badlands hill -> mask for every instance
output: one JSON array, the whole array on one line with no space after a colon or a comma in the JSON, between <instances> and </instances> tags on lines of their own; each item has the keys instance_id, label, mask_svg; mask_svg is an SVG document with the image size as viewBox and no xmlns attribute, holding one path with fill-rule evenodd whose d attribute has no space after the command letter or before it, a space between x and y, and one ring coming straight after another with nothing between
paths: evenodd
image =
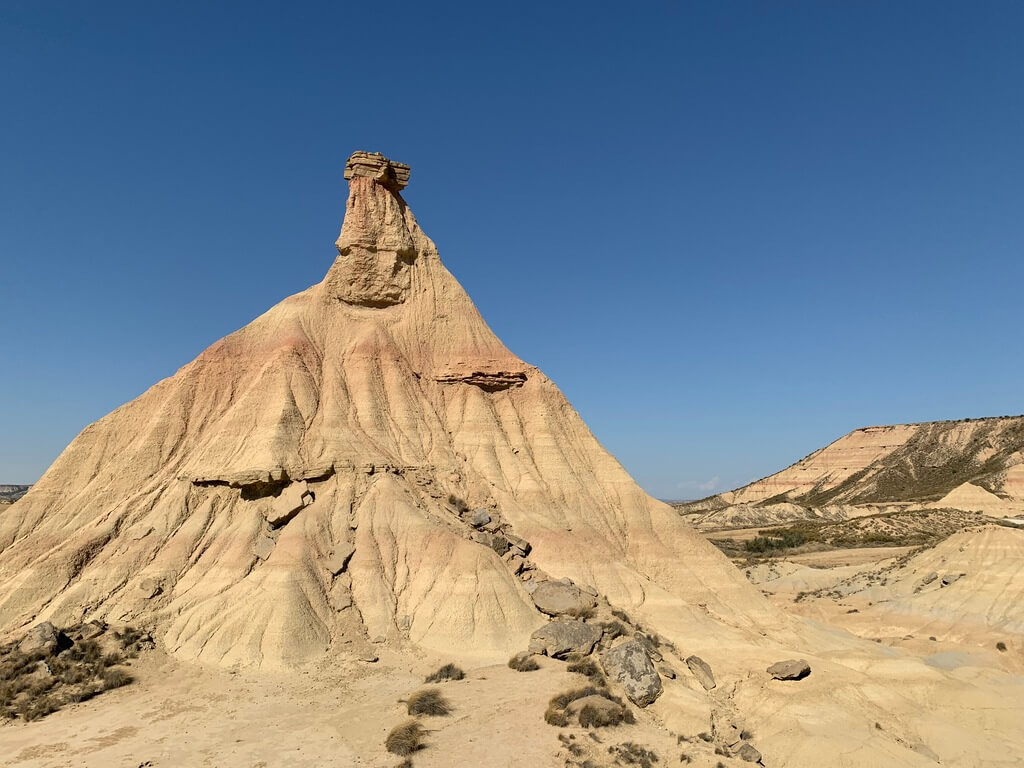
<instances>
[{"instance_id":1,"label":"badlands hill","mask_svg":"<svg viewBox=\"0 0 1024 768\"><path fill-rule=\"evenodd\" d=\"M543 619L528 590L550 575L589 585L625 609L670 611L679 623L714 612L742 625L766 610L739 574L665 505L646 495L596 440L556 386L539 370L516 357L496 338L438 255L401 195L410 170L379 155L356 153L348 163L349 194L336 260L321 283L285 300L239 331L216 343L171 377L81 432L28 494L0 518L0 630L18 631L44 619L61 626L97 619L148 625L178 657L223 665L289 666L325 656L368 657L370 641L383 640L499 660L524 647ZM476 531L460 513L481 508L493 520L489 531Z\"/></svg>"},{"instance_id":2,"label":"badlands hill","mask_svg":"<svg viewBox=\"0 0 1024 768\"><path fill-rule=\"evenodd\" d=\"M29 485L18 485L6 484L0 486L0 504L10 504L22 497L27 492L30 487Z\"/></svg>"},{"instance_id":3,"label":"badlands hill","mask_svg":"<svg viewBox=\"0 0 1024 768\"><path fill-rule=\"evenodd\" d=\"M779 472L738 489L697 501L676 505L699 527L735 527L765 525L803 519L835 519L907 508L945 508L981 512L997 518L1024 513L1024 416L1016 416L861 428L854 431Z\"/></svg>"},{"instance_id":4,"label":"badlands hill","mask_svg":"<svg viewBox=\"0 0 1024 768\"><path fill-rule=\"evenodd\" d=\"M456 716L430 719L427 748L411 756L417 768L458 765L539 766L546 768L654 764L636 750L655 750L662 765L866 766L1013 765L1024 751L1022 678L992 669L981 675L935 667L914 654L781 610L669 506L646 495L594 437L554 383L499 342L440 258L403 199L410 168L378 155L355 153L345 169L349 193L336 259L322 282L291 296L139 397L83 430L30 491L0 515L0 642L15 641L44 619L62 628L94 621L149 630L157 648L131 668L139 682L32 723L0 723L0 751L19 765L394 765L383 745L389 730L407 716L408 694L445 661L466 667L467 678L442 684ZM603 677L637 722L590 732L561 705L547 716L548 701L587 682L585 675ZM540 670L523 674L507 666L509 655L529 649ZM586 657L576 671L561 660L571 648Z\"/></svg>"}]
</instances>

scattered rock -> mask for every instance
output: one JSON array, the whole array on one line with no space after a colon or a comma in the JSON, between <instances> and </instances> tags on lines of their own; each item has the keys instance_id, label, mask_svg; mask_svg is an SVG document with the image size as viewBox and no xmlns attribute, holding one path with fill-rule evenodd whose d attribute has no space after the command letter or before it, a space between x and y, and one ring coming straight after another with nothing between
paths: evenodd
<instances>
[{"instance_id":1,"label":"scattered rock","mask_svg":"<svg viewBox=\"0 0 1024 768\"><path fill-rule=\"evenodd\" d=\"M344 542L337 546L331 556L326 560L325 565L330 573L335 576L343 572L355 551L355 547L349 542Z\"/></svg>"},{"instance_id":2,"label":"scattered rock","mask_svg":"<svg viewBox=\"0 0 1024 768\"><path fill-rule=\"evenodd\" d=\"M279 495L271 501L269 506L265 511L265 516L269 524L273 527L279 527L290 521L296 514L313 501L313 496L307 489L306 482L295 482L285 487Z\"/></svg>"},{"instance_id":3,"label":"scattered rock","mask_svg":"<svg viewBox=\"0 0 1024 768\"><path fill-rule=\"evenodd\" d=\"M629 699L639 706L644 707L656 700L663 690L661 680L643 645L635 639L630 639L605 652L601 658L602 666L608 677L617 682L624 690Z\"/></svg>"},{"instance_id":4,"label":"scattered rock","mask_svg":"<svg viewBox=\"0 0 1024 768\"><path fill-rule=\"evenodd\" d=\"M22 653L29 654L41 652L51 656L57 649L61 634L51 622L42 622L31 629L20 642L18 648Z\"/></svg>"},{"instance_id":5,"label":"scattered rock","mask_svg":"<svg viewBox=\"0 0 1024 768\"><path fill-rule=\"evenodd\" d=\"M272 553L277 543L273 538L260 534L254 542L252 550L254 555L262 561L267 560Z\"/></svg>"},{"instance_id":6,"label":"scattered rock","mask_svg":"<svg viewBox=\"0 0 1024 768\"><path fill-rule=\"evenodd\" d=\"M506 533L505 535L509 543L511 549L523 557L525 557L530 554L532 548L529 542L517 536Z\"/></svg>"},{"instance_id":7,"label":"scattered rock","mask_svg":"<svg viewBox=\"0 0 1024 768\"><path fill-rule=\"evenodd\" d=\"M750 744L745 742L739 747L739 748L736 754L745 762L757 763L761 761L762 757L759 751Z\"/></svg>"},{"instance_id":8,"label":"scattered rock","mask_svg":"<svg viewBox=\"0 0 1024 768\"><path fill-rule=\"evenodd\" d=\"M163 589L161 581L153 577L146 577L139 582L137 588L144 598L150 599L162 593Z\"/></svg>"},{"instance_id":9,"label":"scattered rock","mask_svg":"<svg viewBox=\"0 0 1024 768\"><path fill-rule=\"evenodd\" d=\"M711 667L702 659L694 655L690 655L685 661L690 671L706 690L710 690L716 688L716 682Z\"/></svg>"},{"instance_id":10,"label":"scattered rock","mask_svg":"<svg viewBox=\"0 0 1024 768\"><path fill-rule=\"evenodd\" d=\"M963 573L959 573L957 574L948 574L942 577L941 584L943 587L948 586L954 583L967 574Z\"/></svg>"},{"instance_id":11,"label":"scattered rock","mask_svg":"<svg viewBox=\"0 0 1024 768\"><path fill-rule=\"evenodd\" d=\"M561 581L548 581L540 584L532 595L534 602L539 610L551 616L568 615L580 616L596 605L596 599L592 596L585 594L574 585L565 583Z\"/></svg>"},{"instance_id":12,"label":"scattered rock","mask_svg":"<svg viewBox=\"0 0 1024 768\"><path fill-rule=\"evenodd\" d=\"M479 528L491 522L491 515L484 509L480 508L475 510L474 510L470 518L469 523L474 527Z\"/></svg>"},{"instance_id":13,"label":"scattered rock","mask_svg":"<svg viewBox=\"0 0 1024 768\"><path fill-rule=\"evenodd\" d=\"M584 655L589 654L601 637L601 631L597 627L578 621L563 619L549 622L532 633L529 648L530 653L546 655L552 658L562 659L574 652Z\"/></svg>"},{"instance_id":14,"label":"scattered rock","mask_svg":"<svg viewBox=\"0 0 1024 768\"><path fill-rule=\"evenodd\" d=\"M921 585L924 586L929 584L935 581L938 577L937 572L932 571L921 580Z\"/></svg>"},{"instance_id":15,"label":"scattered rock","mask_svg":"<svg viewBox=\"0 0 1024 768\"><path fill-rule=\"evenodd\" d=\"M792 659L778 662L768 667L767 671L774 679L781 680L801 680L810 674L811 669L808 663L802 659L796 660Z\"/></svg>"},{"instance_id":16,"label":"scattered rock","mask_svg":"<svg viewBox=\"0 0 1024 768\"><path fill-rule=\"evenodd\" d=\"M87 640L94 639L103 634L106 630L106 626L100 622L94 620L84 623L75 634L75 639L80 640Z\"/></svg>"},{"instance_id":17,"label":"scattered rock","mask_svg":"<svg viewBox=\"0 0 1024 768\"><path fill-rule=\"evenodd\" d=\"M673 667L666 664L662 664L657 667L660 676L665 677L669 679L676 679L677 674Z\"/></svg>"}]
</instances>

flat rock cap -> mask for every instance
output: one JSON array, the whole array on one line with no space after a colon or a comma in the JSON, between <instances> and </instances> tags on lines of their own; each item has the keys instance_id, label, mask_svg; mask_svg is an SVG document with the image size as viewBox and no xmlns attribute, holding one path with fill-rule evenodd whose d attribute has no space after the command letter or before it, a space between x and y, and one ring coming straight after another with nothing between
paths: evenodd
<instances>
[{"instance_id":1,"label":"flat rock cap","mask_svg":"<svg viewBox=\"0 0 1024 768\"><path fill-rule=\"evenodd\" d=\"M396 162L391 160L380 153L357 151L352 154L347 161L343 177L348 181L354 177L367 177L371 178L392 191L397 192L405 188L408 184L411 169L409 165Z\"/></svg>"}]
</instances>

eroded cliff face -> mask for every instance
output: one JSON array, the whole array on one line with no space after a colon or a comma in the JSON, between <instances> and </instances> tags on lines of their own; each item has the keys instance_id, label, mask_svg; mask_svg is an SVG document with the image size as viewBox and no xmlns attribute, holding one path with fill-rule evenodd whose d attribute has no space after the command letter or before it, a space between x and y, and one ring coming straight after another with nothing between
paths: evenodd
<instances>
[{"instance_id":1,"label":"eroded cliff face","mask_svg":"<svg viewBox=\"0 0 1024 768\"><path fill-rule=\"evenodd\" d=\"M412 213L400 195L400 190L408 183L409 167L391 161L379 154L357 153L348 160L345 175L350 188L343 228L336 244L339 256L326 277L327 296L353 305L380 308L402 303L406 300L411 286L411 266L425 253L437 254L434 245L420 230Z\"/></svg>"},{"instance_id":2,"label":"eroded cliff face","mask_svg":"<svg viewBox=\"0 0 1024 768\"><path fill-rule=\"evenodd\" d=\"M346 168L350 191L336 260L321 283L285 300L239 331L216 343L175 375L81 432L26 498L0 519L0 626L8 630L46 618L65 625L89 617L152 625L177 655L218 664L288 665L332 654L369 655L374 639L502 660L525 647L529 634L543 622L527 588L533 574L566 577L591 585L626 610L652 610L679 627L713 626L712 614L729 617L733 628L778 618L720 553L691 532L671 509L646 495L599 444L549 378L511 353L490 331L400 197L409 169L378 155L357 153ZM482 534L471 530L450 498L488 511L506 527ZM501 542L522 538L531 544L530 564L504 562Z\"/></svg>"}]
</instances>

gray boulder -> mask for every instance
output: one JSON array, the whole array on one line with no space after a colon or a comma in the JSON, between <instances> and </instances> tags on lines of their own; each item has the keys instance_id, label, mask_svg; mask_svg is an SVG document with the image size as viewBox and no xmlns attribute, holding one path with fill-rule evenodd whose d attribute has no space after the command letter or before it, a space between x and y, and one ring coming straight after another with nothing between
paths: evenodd
<instances>
[{"instance_id":1,"label":"gray boulder","mask_svg":"<svg viewBox=\"0 0 1024 768\"><path fill-rule=\"evenodd\" d=\"M811 671L809 664L803 659L791 659L778 662L768 667L767 671L774 679L781 680L800 680L809 675Z\"/></svg>"},{"instance_id":2,"label":"gray boulder","mask_svg":"<svg viewBox=\"0 0 1024 768\"><path fill-rule=\"evenodd\" d=\"M656 700L663 690L661 679L643 645L635 639L630 639L606 651L600 659L606 675L621 686L630 700L641 707L647 706Z\"/></svg>"},{"instance_id":3,"label":"gray boulder","mask_svg":"<svg viewBox=\"0 0 1024 768\"><path fill-rule=\"evenodd\" d=\"M18 648L24 654L42 653L51 655L56 651L59 644L60 633L51 622L42 622L31 629L20 642Z\"/></svg>"},{"instance_id":4,"label":"gray boulder","mask_svg":"<svg viewBox=\"0 0 1024 768\"><path fill-rule=\"evenodd\" d=\"M558 581L548 581L540 584L532 595L534 601L538 609L544 613L553 616L567 615L574 616L582 615L596 606L596 598L583 592L574 585Z\"/></svg>"},{"instance_id":5,"label":"gray boulder","mask_svg":"<svg viewBox=\"0 0 1024 768\"><path fill-rule=\"evenodd\" d=\"M692 674L701 684L705 690L710 690L716 687L716 682L711 668L704 660L694 655L690 655L685 661Z\"/></svg>"},{"instance_id":6,"label":"gray boulder","mask_svg":"<svg viewBox=\"0 0 1024 768\"><path fill-rule=\"evenodd\" d=\"M472 526L479 528L491 522L491 515L484 509L480 508L473 511L469 521Z\"/></svg>"},{"instance_id":7,"label":"gray boulder","mask_svg":"<svg viewBox=\"0 0 1024 768\"><path fill-rule=\"evenodd\" d=\"M601 630L592 625L577 621L562 619L547 623L533 633L528 648L531 653L546 655L552 658L561 659L574 652L583 655L589 654L601 636Z\"/></svg>"}]
</instances>

